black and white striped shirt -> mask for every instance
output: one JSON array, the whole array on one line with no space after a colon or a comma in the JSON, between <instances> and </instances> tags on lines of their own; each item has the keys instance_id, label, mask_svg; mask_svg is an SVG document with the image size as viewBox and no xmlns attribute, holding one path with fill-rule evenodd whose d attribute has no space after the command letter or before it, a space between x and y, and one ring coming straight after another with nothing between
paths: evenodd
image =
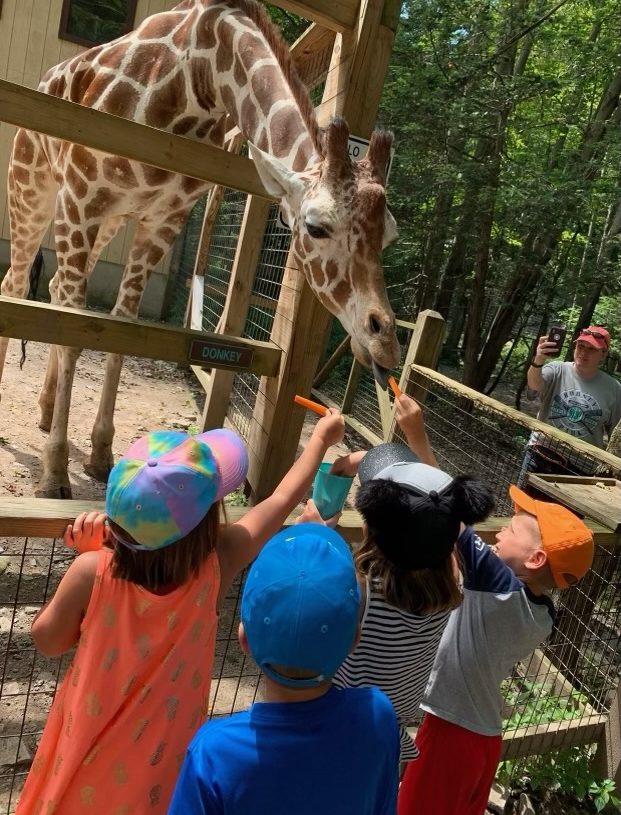
<instances>
[{"instance_id":1,"label":"black and white striped shirt","mask_svg":"<svg viewBox=\"0 0 621 815\"><path fill-rule=\"evenodd\" d=\"M419 708L432 668L441 637L451 612L441 612L422 617L407 613L388 604L379 590L367 581L366 601L361 628L361 639L355 650L340 667L333 681L339 687L377 686L391 699L400 726L401 746L401 761L408 761L417 757L418 751L406 728L419 718Z\"/></svg>"}]
</instances>

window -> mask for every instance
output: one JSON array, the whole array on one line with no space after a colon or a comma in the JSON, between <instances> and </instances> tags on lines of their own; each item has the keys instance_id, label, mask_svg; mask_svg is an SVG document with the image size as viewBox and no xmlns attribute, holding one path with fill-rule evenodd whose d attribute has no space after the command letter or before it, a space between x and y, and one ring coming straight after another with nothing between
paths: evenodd
<instances>
[{"instance_id":1,"label":"window","mask_svg":"<svg viewBox=\"0 0 621 815\"><path fill-rule=\"evenodd\" d=\"M134 23L137 0L84 0L63 0L59 32L59 38L87 46L91 46L107 42L132 30Z\"/></svg>"}]
</instances>

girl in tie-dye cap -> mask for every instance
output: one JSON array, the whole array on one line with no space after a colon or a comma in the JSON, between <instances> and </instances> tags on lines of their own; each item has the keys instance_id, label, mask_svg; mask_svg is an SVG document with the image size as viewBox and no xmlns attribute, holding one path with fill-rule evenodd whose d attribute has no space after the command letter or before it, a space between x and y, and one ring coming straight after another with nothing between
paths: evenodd
<instances>
[{"instance_id":1,"label":"girl in tie-dye cap","mask_svg":"<svg viewBox=\"0 0 621 815\"><path fill-rule=\"evenodd\" d=\"M32 635L39 652L56 657L77 645L76 653L53 703L37 752L17 807L17 815L77 815L95 813L114 815L165 814L186 746L207 712L219 606L236 574L250 562L304 496L328 447L343 439L343 416L332 410L318 424L300 457L270 497L249 510L239 522L227 526L221 499L245 481L248 454L240 437L225 428L193 436L178 431L156 431L136 441L111 471L106 492L105 513L82 514L65 532L65 541L80 552L69 567L52 598L33 620Z\"/></svg>"}]
</instances>

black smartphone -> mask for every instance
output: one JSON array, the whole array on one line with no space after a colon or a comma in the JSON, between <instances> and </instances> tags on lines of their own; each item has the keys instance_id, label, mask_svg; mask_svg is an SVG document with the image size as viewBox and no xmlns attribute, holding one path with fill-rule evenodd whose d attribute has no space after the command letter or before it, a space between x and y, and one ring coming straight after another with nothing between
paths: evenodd
<instances>
[{"instance_id":1,"label":"black smartphone","mask_svg":"<svg viewBox=\"0 0 621 815\"><path fill-rule=\"evenodd\" d=\"M552 356L558 356L561 352L566 336L566 329L564 326L556 325L552 325L549 330L548 335L548 342L554 342L556 346L555 352L548 355Z\"/></svg>"}]
</instances>

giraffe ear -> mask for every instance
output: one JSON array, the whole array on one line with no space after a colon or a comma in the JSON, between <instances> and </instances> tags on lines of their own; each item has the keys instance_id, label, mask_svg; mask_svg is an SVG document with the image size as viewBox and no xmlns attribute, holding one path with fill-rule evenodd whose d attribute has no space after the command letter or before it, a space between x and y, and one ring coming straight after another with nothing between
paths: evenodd
<instances>
[{"instance_id":1,"label":"giraffe ear","mask_svg":"<svg viewBox=\"0 0 621 815\"><path fill-rule=\"evenodd\" d=\"M382 249L385 248L397 239L398 233L397 223L391 212L386 207L385 211L383 240L382 245Z\"/></svg>"},{"instance_id":2,"label":"giraffe ear","mask_svg":"<svg viewBox=\"0 0 621 815\"><path fill-rule=\"evenodd\" d=\"M301 197L303 190L303 185L297 174L291 170L282 162L249 142L249 150L261 180L268 194L279 201L283 198L293 201Z\"/></svg>"}]
</instances>

